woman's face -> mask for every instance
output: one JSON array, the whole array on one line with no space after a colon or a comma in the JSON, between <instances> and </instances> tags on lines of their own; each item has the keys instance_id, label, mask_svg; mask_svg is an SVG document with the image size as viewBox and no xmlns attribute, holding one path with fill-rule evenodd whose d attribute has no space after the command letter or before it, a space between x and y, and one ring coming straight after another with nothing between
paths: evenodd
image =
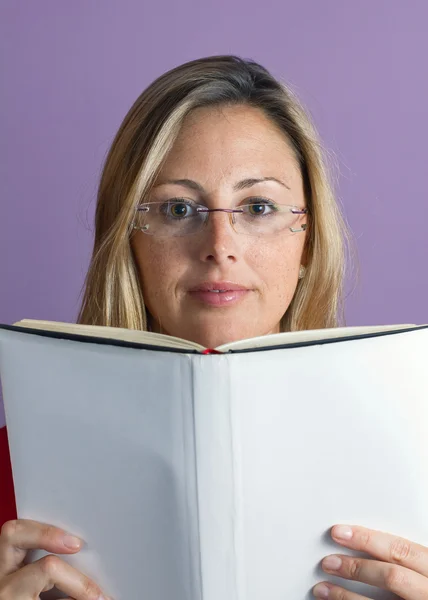
<instances>
[{"instance_id":1,"label":"woman's face","mask_svg":"<svg viewBox=\"0 0 428 600\"><path fill-rule=\"evenodd\" d=\"M212 212L206 226L198 232L182 237L158 237L137 231L133 237L132 245L138 268L150 324L153 330L194 341L210 348L232 341L278 332L280 321L294 296L305 242L305 232L293 233L288 231L266 236L253 236L235 232L231 226L228 213ZM305 207L302 178L294 155L284 136L260 110L245 106L197 109L188 116L146 202L165 202L174 198L182 198L202 204L209 208L235 208L261 197L282 204ZM297 229L306 221L306 215L298 216Z\"/></svg>"}]
</instances>

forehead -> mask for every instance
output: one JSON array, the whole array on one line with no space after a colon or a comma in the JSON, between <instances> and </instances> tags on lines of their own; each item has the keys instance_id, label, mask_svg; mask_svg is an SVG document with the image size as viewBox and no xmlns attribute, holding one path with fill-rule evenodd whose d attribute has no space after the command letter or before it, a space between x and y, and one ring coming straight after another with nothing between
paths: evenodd
<instances>
[{"instance_id":1,"label":"forehead","mask_svg":"<svg viewBox=\"0 0 428 600\"><path fill-rule=\"evenodd\" d=\"M161 174L170 178L197 178L202 179L201 183L227 178L275 176L279 178L291 180L300 177L300 170L293 150L284 133L259 109L247 106L230 106L201 108L193 111L185 118L178 136L161 170Z\"/></svg>"}]
</instances>

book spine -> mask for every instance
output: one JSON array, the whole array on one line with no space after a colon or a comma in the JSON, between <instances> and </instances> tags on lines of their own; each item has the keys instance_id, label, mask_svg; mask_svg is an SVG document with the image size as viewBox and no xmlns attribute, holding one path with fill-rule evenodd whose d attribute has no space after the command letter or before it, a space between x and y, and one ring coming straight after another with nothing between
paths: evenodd
<instances>
[{"instance_id":1,"label":"book spine","mask_svg":"<svg viewBox=\"0 0 428 600\"><path fill-rule=\"evenodd\" d=\"M202 600L217 600L222 597L231 600L245 600L243 561L242 522L242 500L240 476L240 451L239 434L231 386L229 357L224 355L206 357L202 356L194 357L194 400L195 422L196 472L198 509Z\"/></svg>"},{"instance_id":2,"label":"book spine","mask_svg":"<svg viewBox=\"0 0 428 600\"><path fill-rule=\"evenodd\" d=\"M200 524L198 489L198 479L196 455L196 438L194 372L194 356L188 356L191 368L190 394L188 394L189 388L186 386L182 386L182 391L185 395L182 399L182 404L184 408L183 415L183 435L185 458L186 496L187 517L186 524L189 542L190 588L189 600L203 600L203 591L202 587Z\"/></svg>"}]
</instances>

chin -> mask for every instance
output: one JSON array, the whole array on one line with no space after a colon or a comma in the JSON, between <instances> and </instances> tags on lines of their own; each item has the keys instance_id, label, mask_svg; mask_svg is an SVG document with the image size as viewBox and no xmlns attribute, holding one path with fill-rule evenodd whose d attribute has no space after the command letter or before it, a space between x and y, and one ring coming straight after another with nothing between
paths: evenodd
<instances>
[{"instance_id":1,"label":"chin","mask_svg":"<svg viewBox=\"0 0 428 600\"><path fill-rule=\"evenodd\" d=\"M272 333L272 331L265 331L261 329L252 328L224 327L216 325L210 328L198 329L193 330L190 335L186 336L187 338L208 348L214 348L226 344L249 338L257 337L268 333Z\"/></svg>"},{"instance_id":2,"label":"chin","mask_svg":"<svg viewBox=\"0 0 428 600\"><path fill-rule=\"evenodd\" d=\"M189 314L184 318L180 320L176 319L170 321L164 320L165 328L160 328L156 322L152 323L152 330L162 333L194 342L208 348L214 348L229 343L279 332L280 329L278 321L264 322L252 322L241 313L240 315L222 315L216 314L214 319L212 314L208 316L195 313Z\"/></svg>"}]
</instances>

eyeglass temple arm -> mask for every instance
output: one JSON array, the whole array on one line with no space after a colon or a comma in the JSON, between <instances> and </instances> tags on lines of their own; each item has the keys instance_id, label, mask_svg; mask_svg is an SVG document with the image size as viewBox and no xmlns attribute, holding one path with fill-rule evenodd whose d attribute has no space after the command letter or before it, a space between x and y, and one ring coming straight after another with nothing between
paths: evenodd
<instances>
[{"instance_id":1,"label":"eyeglass temple arm","mask_svg":"<svg viewBox=\"0 0 428 600\"><path fill-rule=\"evenodd\" d=\"M291 227L290 226L290 231L294 233L304 231L307 229L307 224L302 224L302 226L301 227L296 229ZM306 208L302 209L292 209L291 213L292 212L294 214L306 214L308 213L308 209Z\"/></svg>"}]
</instances>

